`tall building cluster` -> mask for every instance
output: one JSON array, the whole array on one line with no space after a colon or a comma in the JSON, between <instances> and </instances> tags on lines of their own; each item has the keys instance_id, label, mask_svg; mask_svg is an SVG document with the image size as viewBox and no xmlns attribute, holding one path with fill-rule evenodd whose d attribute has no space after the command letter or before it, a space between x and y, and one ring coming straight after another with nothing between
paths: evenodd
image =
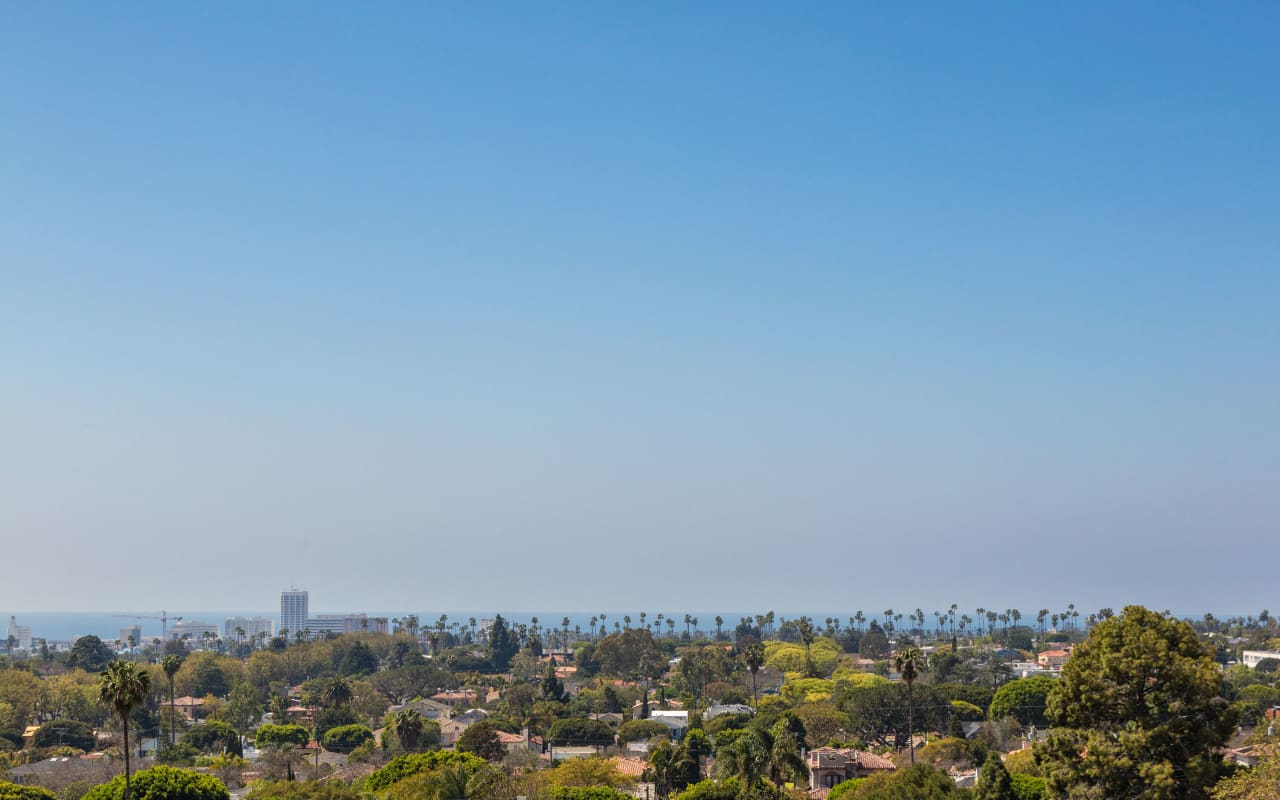
<instances>
[{"instance_id":1,"label":"tall building cluster","mask_svg":"<svg viewBox=\"0 0 1280 800\"><path fill-rule=\"evenodd\" d=\"M322 614L314 616L309 615L309 592L295 588L281 592L279 627L280 633L294 639L300 632L305 636L311 637L332 634L338 635L359 632L387 633L387 619L380 617L371 617L362 612L345 614Z\"/></svg>"}]
</instances>

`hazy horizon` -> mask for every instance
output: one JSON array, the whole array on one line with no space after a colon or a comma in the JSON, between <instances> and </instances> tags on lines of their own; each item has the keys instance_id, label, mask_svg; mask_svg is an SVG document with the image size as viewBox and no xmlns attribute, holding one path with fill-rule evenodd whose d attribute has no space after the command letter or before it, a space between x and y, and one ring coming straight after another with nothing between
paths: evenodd
<instances>
[{"instance_id":1,"label":"hazy horizon","mask_svg":"<svg viewBox=\"0 0 1280 800\"><path fill-rule=\"evenodd\" d=\"M1276 590L1270 553L1280 517L1280 147L1280 9L1272 5L893 6L725 4L421 6L90 4L0 4L0 386L0 608L277 606L279 590L298 583L326 608L655 606L672 595L694 606L857 607L860 599L898 597L927 609L1044 595L1082 607L1263 608Z\"/></svg>"}]
</instances>

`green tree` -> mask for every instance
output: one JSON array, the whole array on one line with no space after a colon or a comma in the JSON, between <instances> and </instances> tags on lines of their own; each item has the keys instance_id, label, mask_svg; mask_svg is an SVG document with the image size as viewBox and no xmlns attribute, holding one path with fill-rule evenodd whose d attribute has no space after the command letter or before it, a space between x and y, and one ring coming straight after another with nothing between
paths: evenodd
<instances>
[{"instance_id":1,"label":"green tree","mask_svg":"<svg viewBox=\"0 0 1280 800\"><path fill-rule=\"evenodd\" d=\"M139 772L134 778L138 796L147 800L229 800L229 793L223 783L216 778L190 771L166 766L157 766ZM130 790L127 772L123 780L119 777L91 789L81 800L127 800Z\"/></svg>"},{"instance_id":2,"label":"green tree","mask_svg":"<svg viewBox=\"0 0 1280 800\"><path fill-rule=\"evenodd\" d=\"M742 658L751 676L753 704L758 703L757 674L765 662L765 649L762 643L755 641L745 647L742 654Z\"/></svg>"},{"instance_id":3,"label":"green tree","mask_svg":"<svg viewBox=\"0 0 1280 800\"><path fill-rule=\"evenodd\" d=\"M1017 800L1012 785L1012 780L998 753L992 752L988 756L981 769L978 780L973 793L973 800Z\"/></svg>"},{"instance_id":4,"label":"green tree","mask_svg":"<svg viewBox=\"0 0 1280 800\"><path fill-rule=\"evenodd\" d=\"M1048 697L1048 719L1056 725L1045 742L1037 745L1036 758L1052 796L1072 800L1097 797L1151 800L1203 800L1224 769L1219 751L1232 731L1234 716L1222 695L1223 683L1212 654L1189 624L1134 605L1119 615L1098 623L1064 666L1059 684Z\"/></svg>"},{"instance_id":5,"label":"green tree","mask_svg":"<svg viewBox=\"0 0 1280 800\"><path fill-rule=\"evenodd\" d=\"M551 744L561 746L609 745L614 741L613 731L606 723L588 718L573 717L554 720L547 733L547 741Z\"/></svg>"},{"instance_id":6,"label":"green tree","mask_svg":"<svg viewBox=\"0 0 1280 800\"><path fill-rule=\"evenodd\" d=\"M367 789L372 792L380 792L394 784L420 773L431 771L447 766L462 765L476 771L486 766L487 762L482 758L470 753L458 751L433 751L425 753L400 756L395 758L369 776L365 783Z\"/></svg>"},{"instance_id":7,"label":"green tree","mask_svg":"<svg viewBox=\"0 0 1280 800\"><path fill-rule=\"evenodd\" d=\"M82 722L73 720L59 719L42 724L33 737L33 746L41 748L46 748L63 746L70 747L87 752L92 751L96 744L96 737L92 727Z\"/></svg>"},{"instance_id":8,"label":"green tree","mask_svg":"<svg viewBox=\"0 0 1280 800\"><path fill-rule=\"evenodd\" d=\"M504 758L506 754L506 748L501 741L495 728L486 721L480 721L468 727L459 737L455 745L456 750L463 753L469 753L489 761L498 761Z\"/></svg>"},{"instance_id":9,"label":"green tree","mask_svg":"<svg viewBox=\"0 0 1280 800\"><path fill-rule=\"evenodd\" d=\"M1011 717L1026 725L1046 726L1048 722L1046 716L1047 698L1057 684L1057 679L1047 676L1039 675L1013 680L1003 685L995 693L990 705L990 718L996 720Z\"/></svg>"},{"instance_id":10,"label":"green tree","mask_svg":"<svg viewBox=\"0 0 1280 800\"><path fill-rule=\"evenodd\" d=\"M354 696L354 690L350 679L344 676L335 676L324 682L320 692L320 698L322 703L330 708L339 709L351 702Z\"/></svg>"},{"instance_id":11,"label":"green tree","mask_svg":"<svg viewBox=\"0 0 1280 800\"><path fill-rule=\"evenodd\" d=\"M35 786L29 786L0 781L0 800L56 800L54 793L46 789Z\"/></svg>"},{"instance_id":12,"label":"green tree","mask_svg":"<svg viewBox=\"0 0 1280 800\"><path fill-rule=\"evenodd\" d=\"M915 751L913 738L914 734L914 700L913 689L916 678L926 666L926 659L922 651L913 646L904 648L898 651L894 659L895 669L901 677L907 688L908 700L908 745L910 753L911 763L914 764Z\"/></svg>"},{"instance_id":13,"label":"green tree","mask_svg":"<svg viewBox=\"0 0 1280 800\"><path fill-rule=\"evenodd\" d=\"M1241 771L1219 782L1212 792L1213 800L1273 800L1280 797L1280 755L1272 745L1268 752L1253 769Z\"/></svg>"},{"instance_id":14,"label":"green tree","mask_svg":"<svg viewBox=\"0 0 1280 800\"><path fill-rule=\"evenodd\" d=\"M175 692L175 678L182 664L182 657L171 654L163 657L161 661L161 666L169 684L170 706L170 746L175 743L176 719Z\"/></svg>"},{"instance_id":15,"label":"green tree","mask_svg":"<svg viewBox=\"0 0 1280 800\"><path fill-rule=\"evenodd\" d=\"M851 789L840 795L841 800L947 800L959 794L952 779L944 772L923 764L917 764L909 767L875 775L855 782Z\"/></svg>"},{"instance_id":16,"label":"green tree","mask_svg":"<svg viewBox=\"0 0 1280 800\"><path fill-rule=\"evenodd\" d=\"M307 744L310 739L310 733L305 727L295 724L267 724L259 727L254 734L255 746L259 749L286 747L299 747Z\"/></svg>"},{"instance_id":17,"label":"green tree","mask_svg":"<svg viewBox=\"0 0 1280 800\"><path fill-rule=\"evenodd\" d=\"M391 714L388 721L387 727L396 738L404 749L409 752L418 752L426 727L426 720L420 713L413 709L406 708Z\"/></svg>"},{"instance_id":18,"label":"green tree","mask_svg":"<svg viewBox=\"0 0 1280 800\"><path fill-rule=\"evenodd\" d=\"M86 635L76 640L69 652L67 662L70 667L83 669L88 672L99 672L114 658L114 652L95 635Z\"/></svg>"},{"instance_id":19,"label":"green tree","mask_svg":"<svg viewBox=\"0 0 1280 800\"><path fill-rule=\"evenodd\" d=\"M374 734L367 726L359 724L351 724L331 728L324 735L322 744L325 750L341 753L349 753L356 748L374 740Z\"/></svg>"},{"instance_id":20,"label":"green tree","mask_svg":"<svg viewBox=\"0 0 1280 800\"><path fill-rule=\"evenodd\" d=\"M520 643L516 636L510 629L502 616L497 615L489 631L489 659L494 670L501 672L505 671L509 665L511 660L520 649Z\"/></svg>"},{"instance_id":21,"label":"green tree","mask_svg":"<svg viewBox=\"0 0 1280 800\"><path fill-rule=\"evenodd\" d=\"M130 759L129 728L130 717L135 710L142 705L150 689L150 674L131 662L111 661L101 675L99 681L99 702L114 712L120 719L123 735L123 755L125 764L123 800L129 800L130 792Z\"/></svg>"},{"instance_id":22,"label":"green tree","mask_svg":"<svg viewBox=\"0 0 1280 800\"><path fill-rule=\"evenodd\" d=\"M190 746L200 753L214 755L229 753L233 755L242 755L239 732L227 723L217 720L209 720L203 724L194 727L183 736L181 741Z\"/></svg>"}]
</instances>

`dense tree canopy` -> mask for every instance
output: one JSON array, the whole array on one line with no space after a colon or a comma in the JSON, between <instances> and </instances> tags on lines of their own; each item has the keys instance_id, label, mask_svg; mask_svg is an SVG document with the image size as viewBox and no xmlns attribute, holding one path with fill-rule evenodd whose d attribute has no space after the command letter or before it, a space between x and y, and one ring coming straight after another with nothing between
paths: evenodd
<instances>
[{"instance_id":1,"label":"dense tree canopy","mask_svg":"<svg viewBox=\"0 0 1280 800\"><path fill-rule=\"evenodd\" d=\"M130 797L140 800L229 800L229 793L225 786L216 778L191 771L164 766L157 766L132 775L132 791ZM125 782L122 775L90 790L81 800L122 800L125 795Z\"/></svg>"},{"instance_id":2,"label":"dense tree canopy","mask_svg":"<svg viewBox=\"0 0 1280 800\"><path fill-rule=\"evenodd\" d=\"M1057 682L1054 678L1042 675L1038 675L1010 681L999 688L995 693L990 705L990 718L994 720L1011 717L1026 725L1046 726L1048 722L1046 715L1048 694L1055 688Z\"/></svg>"},{"instance_id":3,"label":"dense tree canopy","mask_svg":"<svg viewBox=\"0 0 1280 800\"><path fill-rule=\"evenodd\" d=\"M1067 661L1059 683L1048 699L1048 717L1056 725L1047 741L1036 748L1037 760L1053 796L1064 798L1141 798L1145 800L1203 800L1224 767L1218 750L1226 743L1234 720L1222 695L1222 679L1209 648L1200 641L1190 624L1132 605L1120 615L1101 621Z\"/></svg>"}]
</instances>

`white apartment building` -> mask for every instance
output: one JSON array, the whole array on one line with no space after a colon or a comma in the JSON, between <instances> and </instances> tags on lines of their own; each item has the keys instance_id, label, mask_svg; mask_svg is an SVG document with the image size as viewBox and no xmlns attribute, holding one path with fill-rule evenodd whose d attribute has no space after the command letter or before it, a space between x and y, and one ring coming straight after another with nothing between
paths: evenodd
<instances>
[{"instance_id":1,"label":"white apartment building","mask_svg":"<svg viewBox=\"0 0 1280 800\"><path fill-rule=\"evenodd\" d=\"M1280 661L1280 651L1254 650L1245 650L1242 654L1242 663L1249 668L1255 668L1262 661L1266 659L1272 659Z\"/></svg>"},{"instance_id":2,"label":"white apartment building","mask_svg":"<svg viewBox=\"0 0 1280 800\"><path fill-rule=\"evenodd\" d=\"M168 635L170 639L183 639L185 635L197 642L201 641L206 633L221 637L221 631L217 624L192 620L190 621L180 621L168 627Z\"/></svg>"},{"instance_id":3,"label":"white apartment building","mask_svg":"<svg viewBox=\"0 0 1280 800\"><path fill-rule=\"evenodd\" d=\"M32 628L28 626L17 625L15 616L11 616L8 626L7 633L7 637L16 641L15 648L18 650L31 650L32 646Z\"/></svg>"},{"instance_id":4,"label":"white apartment building","mask_svg":"<svg viewBox=\"0 0 1280 800\"><path fill-rule=\"evenodd\" d=\"M291 589L281 593L279 626L278 630L292 638L299 631L307 630L309 595L306 590Z\"/></svg>"},{"instance_id":5,"label":"white apartment building","mask_svg":"<svg viewBox=\"0 0 1280 800\"><path fill-rule=\"evenodd\" d=\"M258 634L264 633L269 637L275 636L275 620L268 617L257 616L253 617L235 616L225 618L223 629L223 638L229 641L238 641L240 635L237 629L243 630L244 641L254 641Z\"/></svg>"}]
</instances>

